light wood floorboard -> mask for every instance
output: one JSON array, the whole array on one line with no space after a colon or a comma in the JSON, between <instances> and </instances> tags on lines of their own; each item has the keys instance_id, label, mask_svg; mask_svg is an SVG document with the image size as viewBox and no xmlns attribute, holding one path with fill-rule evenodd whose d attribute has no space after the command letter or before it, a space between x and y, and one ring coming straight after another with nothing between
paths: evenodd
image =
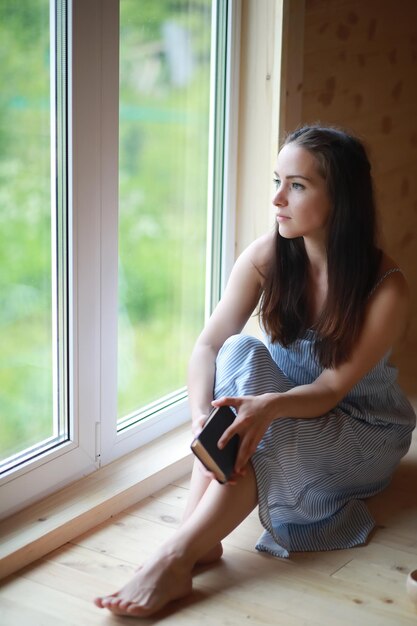
<instances>
[{"instance_id":1,"label":"light wood floorboard","mask_svg":"<svg viewBox=\"0 0 417 626\"><path fill-rule=\"evenodd\" d=\"M407 573L417 567L417 434L412 447L398 469L389 488L369 502L378 525L366 546L341 551L293 554L290 560L281 560L254 551L254 544L262 530L255 512L225 540L224 558L216 566L203 570L195 577L193 595L177 603L155 618L140 621L145 624L205 626L239 626L243 623L254 625L313 626L401 626L417 624L417 613L406 594L405 583ZM172 534L180 521L188 494L189 480L185 478L165 488L26 568L4 582L0 590L0 626L30 626L68 625L93 626L128 623L125 618L115 617L93 605L92 598L96 595L114 591L130 577L138 563L142 561L166 538Z\"/></svg>"}]
</instances>

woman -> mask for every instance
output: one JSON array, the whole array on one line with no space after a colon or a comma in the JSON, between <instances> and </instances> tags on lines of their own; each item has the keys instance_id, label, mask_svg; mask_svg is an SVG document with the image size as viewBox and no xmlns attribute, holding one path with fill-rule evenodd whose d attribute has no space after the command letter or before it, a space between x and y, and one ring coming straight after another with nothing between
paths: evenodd
<instances>
[{"instance_id":1,"label":"woman","mask_svg":"<svg viewBox=\"0 0 417 626\"><path fill-rule=\"evenodd\" d=\"M364 543L374 524L363 500L385 489L397 464L409 448L416 415L397 385L395 369L388 363L389 352L405 330L409 301L407 283L397 264L376 245L376 222L369 161L361 142L339 130L314 126L302 128L289 135L279 154L275 174L277 231L259 238L242 253L233 269L225 293L196 343L190 362L189 391L194 433L199 431L213 406L230 405L238 412L235 421L218 442L221 447L237 432L241 440L232 482L221 486L197 461L194 466L189 500L183 524L174 535L135 575L125 587L111 596L96 599L96 604L117 614L147 616L191 591L193 566L218 560L222 554L221 541L257 506L265 531L256 548L284 558L292 551L341 549ZM257 305L266 338L265 342L239 334Z\"/></svg>"}]
</instances>

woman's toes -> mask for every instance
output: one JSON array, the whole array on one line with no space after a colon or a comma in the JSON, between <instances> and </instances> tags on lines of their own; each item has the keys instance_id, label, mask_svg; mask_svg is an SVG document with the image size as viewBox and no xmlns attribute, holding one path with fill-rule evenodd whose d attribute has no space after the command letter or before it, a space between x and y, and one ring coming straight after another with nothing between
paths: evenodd
<instances>
[{"instance_id":1,"label":"woman's toes","mask_svg":"<svg viewBox=\"0 0 417 626\"><path fill-rule=\"evenodd\" d=\"M118 608L123 611L126 611L128 608L132 603L130 600L121 600L119 604L118 603Z\"/></svg>"},{"instance_id":2,"label":"woman's toes","mask_svg":"<svg viewBox=\"0 0 417 626\"><path fill-rule=\"evenodd\" d=\"M108 604L116 597L117 593L117 592L114 594L109 595L111 596L96 597L94 600L94 604L100 608L107 608Z\"/></svg>"},{"instance_id":3,"label":"woman's toes","mask_svg":"<svg viewBox=\"0 0 417 626\"><path fill-rule=\"evenodd\" d=\"M103 604L104 608L107 608L111 610L117 609L120 604L121 600L119 597L110 597L106 599L106 600Z\"/></svg>"}]
</instances>

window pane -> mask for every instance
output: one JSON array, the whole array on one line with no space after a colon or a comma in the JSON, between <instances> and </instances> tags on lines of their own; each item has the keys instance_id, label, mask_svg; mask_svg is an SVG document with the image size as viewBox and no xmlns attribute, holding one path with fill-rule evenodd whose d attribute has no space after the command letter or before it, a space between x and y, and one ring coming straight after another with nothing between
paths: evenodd
<instances>
[{"instance_id":1,"label":"window pane","mask_svg":"<svg viewBox=\"0 0 417 626\"><path fill-rule=\"evenodd\" d=\"M119 151L119 330L118 359L118 414L120 418L184 386L186 379L186 365L193 343L204 322L207 209L208 149L210 90L211 0L188 1L120 0L120 128Z\"/></svg>"},{"instance_id":2,"label":"window pane","mask_svg":"<svg viewBox=\"0 0 417 626\"><path fill-rule=\"evenodd\" d=\"M50 11L49 0L26 0L22 3L11 0L0 0L0 220L0 443L0 461L53 438L61 434L53 400L54 374L56 367L53 350L53 328L56 324L53 318L53 278L52 265L56 257L51 244L51 227L58 222L51 218L51 121L51 117Z\"/></svg>"}]
</instances>

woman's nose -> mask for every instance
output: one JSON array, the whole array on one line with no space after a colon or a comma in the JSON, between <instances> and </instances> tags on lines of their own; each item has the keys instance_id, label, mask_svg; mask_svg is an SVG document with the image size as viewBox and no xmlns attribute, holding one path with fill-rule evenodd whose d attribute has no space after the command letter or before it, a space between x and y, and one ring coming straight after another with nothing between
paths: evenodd
<instances>
[{"instance_id":1,"label":"woman's nose","mask_svg":"<svg viewBox=\"0 0 417 626\"><path fill-rule=\"evenodd\" d=\"M277 189L273 199L273 204L276 206L282 206L286 204L287 202L285 194L283 189L282 186Z\"/></svg>"}]
</instances>

